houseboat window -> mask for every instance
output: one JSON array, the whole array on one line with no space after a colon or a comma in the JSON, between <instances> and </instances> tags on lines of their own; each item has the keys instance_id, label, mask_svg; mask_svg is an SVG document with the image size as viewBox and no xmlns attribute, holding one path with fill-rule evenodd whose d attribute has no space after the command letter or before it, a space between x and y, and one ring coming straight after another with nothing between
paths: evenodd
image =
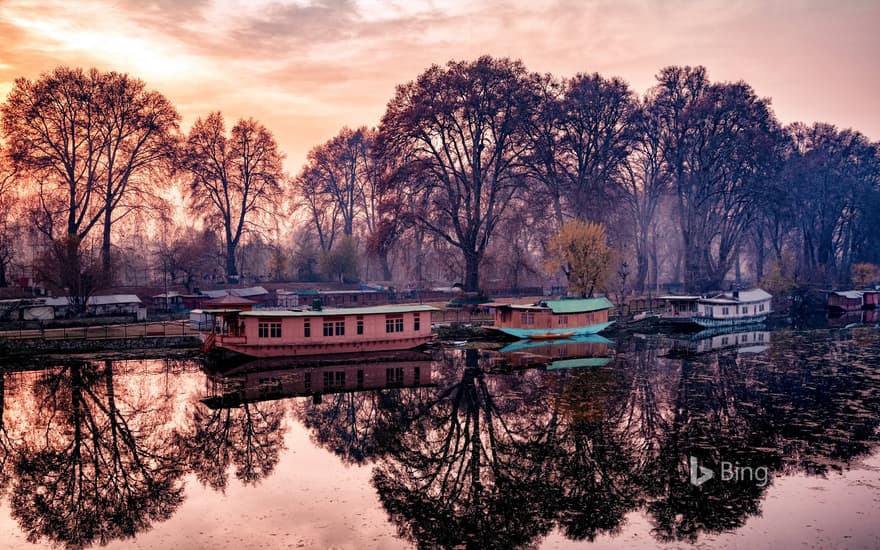
<instances>
[{"instance_id":1,"label":"houseboat window","mask_svg":"<svg viewBox=\"0 0 880 550\"><path fill-rule=\"evenodd\" d=\"M281 338L281 322L270 322L266 321L264 322L258 322L258 338Z\"/></svg>"},{"instance_id":2,"label":"houseboat window","mask_svg":"<svg viewBox=\"0 0 880 550\"><path fill-rule=\"evenodd\" d=\"M414 331L417 331L416 332L420 331L420 316L417 312L414 315Z\"/></svg>"},{"instance_id":3,"label":"houseboat window","mask_svg":"<svg viewBox=\"0 0 880 550\"><path fill-rule=\"evenodd\" d=\"M307 393L311 391L311 372L305 372L304 375L304 389Z\"/></svg>"},{"instance_id":4,"label":"houseboat window","mask_svg":"<svg viewBox=\"0 0 880 550\"><path fill-rule=\"evenodd\" d=\"M360 370L357 370L357 388L359 389L363 389L364 385L364 372L362 369L358 369Z\"/></svg>"},{"instance_id":5,"label":"houseboat window","mask_svg":"<svg viewBox=\"0 0 880 550\"><path fill-rule=\"evenodd\" d=\"M765 305L764 304L760 304L759 309L762 313L765 309Z\"/></svg>"},{"instance_id":6,"label":"houseboat window","mask_svg":"<svg viewBox=\"0 0 880 550\"><path fill-rule=\"evenodd\" d=\"M345 326L344 321L337 321L334 323L335 335L338 336L343 336L345 333Z\"/></svg>"},{"instance_id":7,"label":"houseboat window","mask_svg":"<svg viewBox=\"0 0 880 550\"><path fill-rule=\"evenodd\" d=\"M525 313L521 313L521 324L526 325L533 325L534 323L534 314L532 313L527 313L523 312Z\"/></svg>"},{"instance_id":8,"label":"houseboat window","mask_svg":"<svg viewBox=\"0 0 880 550\"><path fill-rule=\"evenodd\" d=\"M363 317L358 316L356 322L356 331L358 335L363 335L364 333L364 324Z\"/></svg>"},{"instance_id":9,"label":"houseboat window","mask_svg":"<svg viewBox=\"0 0 880 550\"><path fill-rule=\"evenodd\" d=\"M386 368L386 385L391 386L398 386L403 384L403 368Z\"/></svg>"},{"instance_id":10,"label":"houseboat window","mask_svg":"<svg viewBox=\"0 0 880 550\"><path fill-rule=\"evenodd\" d=\"M742 308L742 312L743 314L747 314L748 312L748 308L747 306L743 306Z\"/></svg>"},{"instance_id":11,"label":"houseboat window","mask_svg":"<svg viewBox=\"0 0 880 550\"><path fill-rule=\"evenodd\" d=\"M331 321L324 321L323 324L323 336L327 337L333 335L333 322Z\"/></svg>"},{"instance_id":12,"label":"houseboat window","mask_svg":"<svg viewBox=\"0 0 880 550\"><path fill-rule=\"evenodd\" d=\"M568 316L566 315L560 315L558 318L558 325L561 326L567 326L568 324ZM591 318L592 314L590 314Z\"/></svg>"},{"instance_id":13,"label":"houseboat window","mask_svg":"<svg viewBox=\"0 0 880 550\"><path fill-rule=\"evenodd\" d=\"M723 307L722 310L722 315L728 315L729 313L729 308L727 307Z\"/></svg>"},{"instance_id":14,"label":"houseboat window","mask_svg":"<svg viewBox=\"0 0 880 550\"><path fill-rule=\"evenodd\" d=\"M420 367L414 367L413 372L414 382L413 380L413 385L417 386L420 385Z\"/></svg>"},{"instance_id":15,"label":"houseboat window","mask_svg":"<svg viewBox=\"0 0 880 550\"><path fill-rule=\"evenodd\" d=\"M728 343L728 337L722 337L721 340L721 345L727 345Z\"/></svg>"},{"instance_id":16,"label":"houseboat window","mask_svg":"<svg viewBox=\"0 0 880 550\"><path fill-rule=\"evenodd\" d=\"M403 321L403 315L398 315L392 316L388 315L390 316L386 316L386 333L403 332L404 328Z\"/></svg>"},{"instance_id":17,"label":"houseboat window","mask_svg":"<svg viewBox=\"0 0 880 550\"><path fill-rule=\"evenodd\" d=\"M323 374L324 389L339 388L343 388L345 384L345 371L325 371Z\"/></svg>"},{"instance_id":18,"label":"houseboat window","mask_svg":"<svg viewBox=\"0 0 880 550\"><path fill-rule=\"evenodd\" d=\"M712 317L712 307L710 306L705 306L705 315L708 316Z\"/></svg>"},{"instance_id":19,"label":"houseboat window","mask_svg":"<svg viewBox=\"0 0 880 550\"><path fill-rule=\"evenodd\" d=\"M308 338L309 337L311 336L310 324L310 320L306 319L304 322L304 337Z\"/></svg>"}]
</instances>

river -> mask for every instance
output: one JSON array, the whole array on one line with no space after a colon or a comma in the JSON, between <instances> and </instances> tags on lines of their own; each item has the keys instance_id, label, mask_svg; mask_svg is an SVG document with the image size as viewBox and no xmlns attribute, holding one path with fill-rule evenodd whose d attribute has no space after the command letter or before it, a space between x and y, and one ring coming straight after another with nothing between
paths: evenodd
<instances>
[{"instance_id":1,"label":"river","mask_svg":"<svg viewBox=\"0 0 880 550\"><path fill-rule=\"evenodd\" d=\"M204 366L193 358L125 359L66 357L34 365L7 365L0 376L0 548L280 548L704 548L880 548L880 330L872 327L772 331L759 327L732 334L703 334L696 337L643 335L491 350L442 345L426 354L402 354L373 363L353 359L328 365L291 365L280 362Z\"/></svg>"}]
</instances>

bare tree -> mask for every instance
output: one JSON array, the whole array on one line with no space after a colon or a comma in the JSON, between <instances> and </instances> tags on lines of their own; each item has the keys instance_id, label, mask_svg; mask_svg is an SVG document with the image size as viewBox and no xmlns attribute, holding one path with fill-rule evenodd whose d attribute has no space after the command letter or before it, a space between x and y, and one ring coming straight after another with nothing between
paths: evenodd
<instances>
[{"instance_id":1,"label":"bare tree","mask_svg":"<svg viewBox=\"0 0 880 550\"><path fill-rule=\"evenodd\" d=\"M615 195L615 179L621 165L625 162L630 150L630 120L637 104L627 83L619 78L606 79L595 73L591 75L578 75L564 83L563 95L560 99L559 122L561 130L557 155L557 172L565 181L565 189L570 202L570 215L575 218L608 223L609 203Z\"/></svg>"},{"instance_id":2,"label":"bare tree","mask_svg":"<svg viewBox=\"0 0 880 550\"><path fill-rule=\"evenodd\" d=\"M635 288L640 291L644 289L648 273L649 259L656 252L650 237L655 224L655 216L662 198L670 189L670 177L666 162L661 130L662 121L653 107L650 99L646 99L630 121L632 135L631 150L626 162L622 164L619 181L623 196L631 217L637 225L635 243L635 250L637 263Z\"/></svg>"},{"instance_id":3,"label":"bare tree","mask_svg":"<svg viewBox=\"0 0 880 550\"><path fill-rule=\"evenodd\" d=\"M114 224L133 210L143 207L156 197L155 188L167 180L160 172L171 168L171 163L178 141L177 137L179 116L172 104L160 93L147 90L143 81L131 78L127 75L112 72L101 76L101 84L96 101L99 106L102 123L99 128L104 152L101 162L102 170L103 233L101 254L104 276L109 278L111 271L111 230Z\"/></svg>"},{"instance_id":4,"label":"bare tree","mask_svg":"<svg viewBox=\"0 0 880 550\"><path fill-rule=\"evenodd\" d=\"M237 282L236 250L246 230L257 226L259 216L269 212L280 196L283 176L281 155L271 132L254 119L239 120L227 138L223 117L220 112L214 112L205 119L198 119L191 129L183 156L183 164L192 176L189 195L191 211L201 216L212 226L223 233L226 252L226 275L229 280Z\"/></svg>"},{"instance_id":5,"label":"bare tree","mask_svg":"<svg viewBox=\"0 0 880 550\"><path fill-rule=\"evenodd\" d=\"M14 186L15 169L11 161L6 156L0 142L0 287L8 286L8 271L13 254L16 237L13 231L12 209L16 201Z\"/></svg>"},{"instance_id":6,"label":"bare tree","mask_svg":"<svg viewBox=\"0 0 880 550\"><path fill-rule=\"evenodd\" d=\"M113 224L133 209L143 205L158 181L153 171L173 153L179 116L169 101L157 92L147 90L143 82L123 74L59 67L34 82L19 77L2 108L3 130L10 144L10 155L24 178L36 183L39 208L33 213L38 229L50 239L66 238L68 242L82 242L96 225L103 224L102 263L105 279L109 279L111 266L111 240Z\"/></svg>"},{"instance_id":7,"label":"bare tree","mask_svg":"<svg viewBox=\"0 0 880 550\"><path fill-rule=\"evenodd\" d=\"M702 67L666 67L658 76L659 83L650 93L663 122L664 147L676 190L680 228L683 242L686 286L697 289L717 288L734 261L745 230L755 214L755 205L760 184L773 176L778 164L778 124L769 108L768 100L758 98L746 83L710 84Z\"/></svg>"},{"instance_id":8,"label":"bare tree","mask_svg":"<svg viewBox=\"0 0 880 550\"><path fill-rule=\"evenodd\" d=\"M380 127L382 156L402 158L409 178L402 184L406 193L418 197L408 204L423 206L412 213L415 221L462 252L464 263L464 287L466 291L478 291L480 263L500 219L523 183L524 171L520 165L520 158L527 144L526 131L529 114L536 104L537 96L531 79L521 62L484 56L473 62L449 62L445 67L433 66L419 76L417 80L398 87L394 98L390 101Z\"/></svg>"}]
</instances>

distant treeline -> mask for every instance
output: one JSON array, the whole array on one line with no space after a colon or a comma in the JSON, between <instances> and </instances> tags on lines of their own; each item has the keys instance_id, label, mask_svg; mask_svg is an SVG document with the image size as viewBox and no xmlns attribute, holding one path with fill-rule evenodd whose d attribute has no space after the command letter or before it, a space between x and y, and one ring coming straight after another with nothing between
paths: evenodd
<instances>
[{"instance_id":1,"label":"distant treeline","mask_svg":"<svg viewBox=\"0 0 880 550\"><path fill-rule=\"evenodd\" d=\"M28 277L82 299L101 286L163 282L191 287L219 280L393 280L405 287L460 282L468 292L487 286L515 287L561 280L546 267L559 265L548 256L548 244L569 219L603 224L615 258L605 291L639 291L671 282L696 291L725 286L732 280L771 286L865 284L877 279L880 243L880 146L856 131L822 123L781 126L766 100L744 82L711 82L704 67L666 67L657 74L657 84L640 97L624 81L593 73L564 78L529 72L519 60L484 58L432 66L411 82L398 86L376 128L343 128L336 137L315 147L296 176L285 174L275 137L261 122L241 119L229 131L219 111L198 119L186 136L179 131L179 114L167 98L127 74L61 67L34 80L18 79L2 105L0 189L0 287L15 277Z\"/></svg>"}]
</instances>

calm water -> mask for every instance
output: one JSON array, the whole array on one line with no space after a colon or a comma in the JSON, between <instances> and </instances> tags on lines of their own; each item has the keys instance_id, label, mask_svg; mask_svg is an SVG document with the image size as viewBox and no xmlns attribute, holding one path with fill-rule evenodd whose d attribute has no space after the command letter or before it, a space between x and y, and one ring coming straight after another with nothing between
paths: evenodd
<instances>
[{"instance_id":1,"label":"calm water","mask_svg":"<svg viewBox=\"0 0 880 550\"><path fill-rule=\"evenodd\" d=\"M194 360L68 360L49 363L36 370L5 370L0 382L0 548L70 547L145 548L631 548L635 547L880 548L880 331L874 328L703 335L692 340L637 336L610 342L600 338L569 345L515 346L501 351L438 349L431 356L405 355L384 362L295 367L266 363L223 366L223 373L206 370Z\"/></svg>"}]
</instances>

